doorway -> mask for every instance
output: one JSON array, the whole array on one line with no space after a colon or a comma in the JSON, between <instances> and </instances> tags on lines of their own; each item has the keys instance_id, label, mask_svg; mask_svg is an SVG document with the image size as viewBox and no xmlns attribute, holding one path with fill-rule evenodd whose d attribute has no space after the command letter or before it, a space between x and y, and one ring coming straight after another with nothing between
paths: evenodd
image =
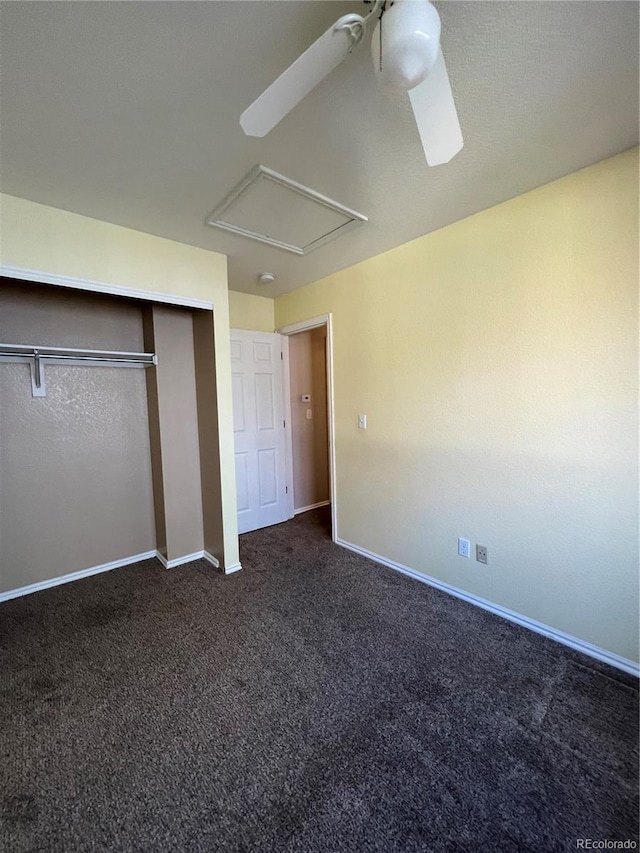
<instances>
[{"instance_id":1,"label":"doorway","mask_svg":"<svg viewBox=\"0 0 640 853\"><path fill-rule=\"evenodd\" d=\"M333 408L333 368L331 314L329 314L281 328L278 332L289 339L285 361L285 395L288 399L286 405L290 413L291 429L288 436L291 445L288 449L292 475L294 514L298 514L313 509L330 505L332 541L336 540L337 528L335 493L334 419Z\"/></svg>"}]
</instances>

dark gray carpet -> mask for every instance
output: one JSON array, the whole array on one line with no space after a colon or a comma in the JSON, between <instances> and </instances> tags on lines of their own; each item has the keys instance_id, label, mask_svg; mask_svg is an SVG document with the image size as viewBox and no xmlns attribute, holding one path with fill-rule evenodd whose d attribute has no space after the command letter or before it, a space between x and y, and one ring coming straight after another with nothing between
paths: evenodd
<instances>
[{"instance_id":1,"label":"dark gray carpet","mask_svg":"<svg viewBox=\"0 0 640 853\"><path fill-rule=\"evenodd\" d=\"M0 604L2 666L0 784L3 851L172 851L382 851L569 851L579 838L638 841L637 762L638 693L636 680L335 546L329 541L326 512L314 511L285 524L241 537L242 572L225 578L202 562L166 572L154 560Z\"/></svg>"}]
</instances>

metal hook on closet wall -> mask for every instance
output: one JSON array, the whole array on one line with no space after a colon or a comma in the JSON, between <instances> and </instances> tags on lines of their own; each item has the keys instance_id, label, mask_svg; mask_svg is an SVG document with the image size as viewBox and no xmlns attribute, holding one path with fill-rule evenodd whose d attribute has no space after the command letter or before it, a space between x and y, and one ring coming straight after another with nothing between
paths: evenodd
<instances>
[{"instance_id":1,"label":"metal hook on closet wall","mask_svg":"<svg viewBox=\"0 0 640 853\"><path fill-rule=\"evenodd\" d=\"M34 365L34 379L35 385L38 389L42 386L41 363L40 355L38 349L35 349L33 361Z\"/></svg>"}]
</instances>

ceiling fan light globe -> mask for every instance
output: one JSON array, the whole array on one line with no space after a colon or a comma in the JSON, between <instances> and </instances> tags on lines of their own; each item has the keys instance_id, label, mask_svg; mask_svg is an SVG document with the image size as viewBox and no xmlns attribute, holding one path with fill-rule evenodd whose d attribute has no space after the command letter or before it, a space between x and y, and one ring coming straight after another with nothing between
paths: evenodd
<instances>
[{"instance_id":1,"label":"ceiling fan light globe","mask_svg":"<svg viewBox=\"0 0 640 853\"><path fill-rule=\"evenodd\" d=\"M407 91L419 85L428 75L434 66L438 53L438 46L433 50L434 43L432 39L419 38L419 34L414 34L411 38L406 40L400 49L390 51L384 59L382 75L384 85Z\"/></svg>"},{"instance_id":2,"label":"ceiling fan light globe","mask_svg":"<svg viewBox=\"0 0 640 853\"><path fill-rule=\"evenodd\" d=\"M385 12L372 37L372 53L375 67L381 83L386 86L406 91L412 89L424 81L435 65L439 53L440 33L441 28L439 16L436 10L428 0L398 0Z\"/></svg>"}]
</instances>

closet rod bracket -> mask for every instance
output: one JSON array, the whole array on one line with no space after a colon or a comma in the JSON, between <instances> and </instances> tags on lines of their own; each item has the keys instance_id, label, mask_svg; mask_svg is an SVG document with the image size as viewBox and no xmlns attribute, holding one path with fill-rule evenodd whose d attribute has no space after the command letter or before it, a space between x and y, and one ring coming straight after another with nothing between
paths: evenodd
<instances>
[{"instance_id":1,"label":"closet rod bracket","mask_svg":"<svg viewBox=\"0 0 640 853\"><path fill-rule=\"evenodd\" d=\"M44 374L44 366L40 354L39 349L34 348L33 354L33 358L30 362L31 373L32 395L34 397L42 397L46 396L46 390Z\"/></svg>"}]
</instances>

